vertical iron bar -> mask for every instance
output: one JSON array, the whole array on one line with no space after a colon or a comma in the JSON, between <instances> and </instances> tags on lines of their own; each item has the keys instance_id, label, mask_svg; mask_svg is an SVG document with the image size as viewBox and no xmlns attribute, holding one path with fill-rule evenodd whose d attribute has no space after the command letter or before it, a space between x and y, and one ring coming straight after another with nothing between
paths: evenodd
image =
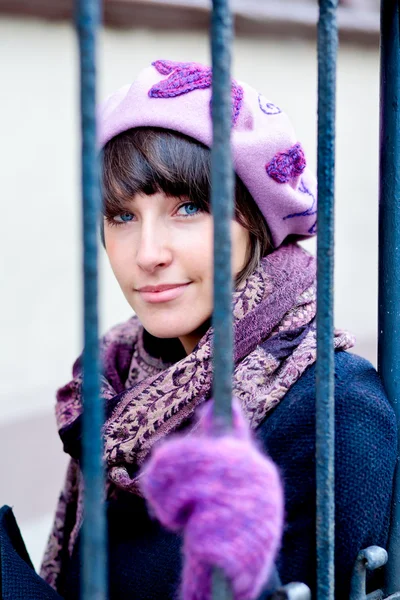
<instances>
[{"instance_id":1,"label":"vertical iron bar","mask_svg":"<svg viewBox=\"0 0 400 600\"><path fill-rule=\"evenodd\" d=\"M334 361L333 338L333 293L334 253L334 190L335 134L336 60L338 43L336 17L337 0L319 0L318 43L318 232L317 255L317 341L318 355L316 369L316 459L317 471L316 475L317 487L317 600L334 600L334 445L335 441L334 414Z\"/></svg>"},{"instance_id":2,"label":"vertical iron bar","mask_svg":"<svg viewBox=\"0 0 400 600\"><path fill-rule=\"evenodd\" d=\"M231 425L232 416L231 411L233 358L232 285L231 262L231 222L233 215L233 171L230 142L231 124L231 79L230 75L232 32L232 18L227 0L213 0L211 26L212 80L212 104L213 142L211 158L211 202L214 219L214 303L213 316L214 338L213 356L214 376L213 385L214 407L214 415L227 426ZM214 600L230 600L232 596L228 583L220 570L214 569L212 581L212 596Z\"/></svg>"},{"instance_id":3,"label":"vertical iron bar","mask_svg":"<svg viewBox=\"0 0 400 600\"><path fill-rule=\"evenodd\" d=\"M400 90L400 37L399 33L400 17L399 0L381 0L381 76L380 99L380 180L379 203L379 300L378 319L379 323L378 346L378 369L387 394L396 414L400 441L400 247L400 118L399 114ZM387 595L400 591L400 476L398 459L396 468L391 528L388 549L388 559L385 586Z\"/></svg>"},{"instance_id":4,"label":"vertical iron bar","mask_svg":"<svg viewBox=\"0 0 400 600\"><path fill-rule=\"evenodd\" d=\"M98 159L96 144L96 41L100 20L100 0L78 0L76 10L76 26L79 40L80 60L82 154L83 249L84 303L84 317L83 392L84 402L82 455L85 486L85 513L83 527L83 551L82 600L105 600L107 596L106 587L107 583L106 550L106 530L103 499L104 487L102 461L101 427L103 423L103 407L100 399L98 337L98 307L97 303L98 285L97 254L98 218L100 210L100 193Z\"/></svg>"}]
</instances>

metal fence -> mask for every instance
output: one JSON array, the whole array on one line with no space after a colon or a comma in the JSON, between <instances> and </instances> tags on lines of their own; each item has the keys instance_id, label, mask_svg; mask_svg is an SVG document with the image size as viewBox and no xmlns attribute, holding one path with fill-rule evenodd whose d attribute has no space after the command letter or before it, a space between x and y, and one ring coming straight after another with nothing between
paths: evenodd
<instances>
[{"instance_id":1,"label":"metal fence","mask_svg":"<svg viewBox=\"0 0 400 600\"><path fill-rule=\"evenodd\" d=\"M106 600L107 594L106 528L103 510L103 479L100 432L104 412L99 399L98 320L97 311L97 255L98 215L100 211L100 191L96 142L95 106L96 100L96 43L101 11L100 0L78 0L76 22L80 46L82 137L83 240L84 256L84 399L83 464L85 482L85 518L83 528L83 600ZM337 36L336 12L337 0L321 0L318 27L318 213L317 280L318 291L317 324L318 353L316 383L317 425L317 600L334 600L334 375L333 322L334 212L335 112ZM400 119L399 115L400 75L400 0L382 0L381 43L381 126L380 159L379 369L387 394L400 421L400 265ZM231 419L232 369L231 261L230 222L233 211L233 174L230 147L230 74L232 31L232 20L227 0L213 0L211 31L213 86L212 210L218 212L214 230L214 274L215 297L213 321L215 332L214 357L214 393L216 413L229 424ZM366 570L382 566L387 560L386 550L375 547L360 551L354 571L350 600L400 599L400 479L397 473L394 493L393 514L386 571L386 589L366 595L365 586ZM310 596L305 586L293 584L281 589L273 597L282 599L305 600ZM213 580L213 599L226 600L232 596L222 574L215 572Z\"/></svg>"}]
</instances>

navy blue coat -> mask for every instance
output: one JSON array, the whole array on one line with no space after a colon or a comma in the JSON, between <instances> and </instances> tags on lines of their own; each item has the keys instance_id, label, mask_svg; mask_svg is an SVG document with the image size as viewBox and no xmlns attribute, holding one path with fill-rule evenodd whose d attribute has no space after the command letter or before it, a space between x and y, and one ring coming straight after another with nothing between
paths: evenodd
<instances>
[{"instance_id":1,"label":"navy blue coat","mask_svg":"<svg viewBox=\"0 0 400 600\"><path fill-rule=\"evenodd\" d=\"M388 533L393 477L396 458L397 438L395 418L375 370L366 360L346 352L337 352L335 358L336 446L335 458L336 487L336 599L347 599L352 568L359 550L373 544L385 546ZM258 428L257 434L266 450L279 467L284 484L286 503L286 522L282 545L277 561L278 572L283 582L302 581L315 588L315 367L311 366ZM171 600L177 594L181 569L180 537L167 531L149 517L143 499L127 494L108 506L110 572L110 587L109 600ZM3 597L17 600L54 598L59 597L34 573L9 511L6 507L0 514L0 583ZM71 560L66 564L58 584L59 591L66 600L77 600L79 595L80 551L77 543ZM372 587L379 585L379 573L370 582Z\"/></svg>"}]
</instances>

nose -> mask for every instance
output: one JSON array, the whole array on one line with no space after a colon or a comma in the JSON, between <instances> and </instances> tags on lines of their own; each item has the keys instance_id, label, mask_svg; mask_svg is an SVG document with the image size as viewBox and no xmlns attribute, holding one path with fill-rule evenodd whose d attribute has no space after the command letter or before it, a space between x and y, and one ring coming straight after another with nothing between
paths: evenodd
<instances>
[{"instance_id":1,"label":"nose","mask_svg":"<svg viewBox=\"0 0 400 600\"><path fill-rule=\"evenodd\" d=\"M137 246L136 259L137 265L144 271L151 273L160 268L168 266L172 261L172 251L167 233L162 227L155 227L154 223L149 224L142 226L138 247Z\"/></svg>"}]
</instances>

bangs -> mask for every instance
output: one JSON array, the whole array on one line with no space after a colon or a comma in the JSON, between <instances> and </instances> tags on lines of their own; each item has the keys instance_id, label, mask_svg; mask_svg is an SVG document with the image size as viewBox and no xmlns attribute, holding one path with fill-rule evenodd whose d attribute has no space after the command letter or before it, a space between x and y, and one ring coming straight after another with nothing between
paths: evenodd
<instances>
[{"instance_id":1,"label":"bangs","mask_svg":"<svg viewBox=\"0 0 400 600\"><path fill-rule=\"evenodd\" d=\"M104 211L105 217L112 217L126 210L129 203L136 194L152 195L158 192L164 192L167 196L187 198L202 210L209 211L210 178L210 166L211 154L209 148L180 133L156 128L135 128L122 133L109 141L103 149L103 171L102 175Z\"/></svg>"}]
</instances>

